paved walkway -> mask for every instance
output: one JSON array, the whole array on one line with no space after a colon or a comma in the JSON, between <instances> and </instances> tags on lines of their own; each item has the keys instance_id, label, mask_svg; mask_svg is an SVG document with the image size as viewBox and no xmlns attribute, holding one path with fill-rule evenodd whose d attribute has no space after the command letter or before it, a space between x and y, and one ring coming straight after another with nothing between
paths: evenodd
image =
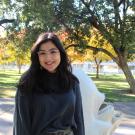
<instances>
[{"instance_id":1,"label":"paved walkway","mask_svg":"<svg viewBox=\"0 0 135 135\"><path fill-rule=\"evenodd\" d=\"M14 99L12 98L5 98L7 99L0 98L0 135L12 135L13 120L14 105Z\"/></svg>"},{"instance_id":2,"label":"paved walkway","mask_svg":"<svg viewBox=\"0 0 135 135\"><path fill-rule=\"evenodd\" d=\"M116 129L114 134L112 135L135 135L135 102L124 103L120 102L117 102L113 104L115 108L115 110L117 110L121 112L122 112L123 116L124 114L125 120L123 120L119 127Z\"/></svg>"},{"instance_id":3,"label":"paved walkway","mask_svg":"<svg viewBox=\"0 0 135 135\"><path fill-rule=\"evenodd\" d=\"M118 103L114 103L114 106L116 110L121 111L124 116L126 119L123 120L121 124L115 131L113 135L135 135L135 102L126 103L116 102ZM12 135L13 120L14 104L14 99L10 98L5 98L7 99L0 98L0 135Z\"/></svg>"}]
</instances>

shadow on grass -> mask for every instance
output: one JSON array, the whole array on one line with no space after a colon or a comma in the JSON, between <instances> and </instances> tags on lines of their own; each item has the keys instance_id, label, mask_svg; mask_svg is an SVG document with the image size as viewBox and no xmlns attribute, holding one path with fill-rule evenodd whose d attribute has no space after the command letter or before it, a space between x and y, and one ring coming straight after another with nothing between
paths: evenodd
<instances>
[{"instance_id":1,"label":"shadow on grass","mask_svg":"<svg viewBox=\"0 0 135 135\"><path fill-rule=\"evenodd\" d=\"M106 98L105 101L110 102L135 102L135 95L131 94L129 94L129 90L125 89L121 90L111 89L105 88L107 89L103 88L99 88L101 87L97 88L100 89L98 90L104 93L105 93Z\"/></svg>"},{"instance_id":2,"label":"shadow on grass","mask_svg":"<svg viewBox=\"0 0 135 135\"><path fill-rule=\"evenodd\" d=\"M100 77L98 80L95 76L97 75L93 74L89 74L89 75L92 79L96 85L99 91L103 92L103 94L104 92L106 97L105 101L110 102L135 102L135 95L130 93L129 90L129 85L126 80L124 75L119 74L113 75L115 74L100 75Z\"/></svg>"},{"instance_id":3,"label":"shadow on grass","mask_svg":"<svg viewBox=\"0 0 135 135\"><path fill-rule=\"evenodd\" d=\"M5 78L9 77L9 75L8 74L4 74L0 73L0 77Z\"/></svg>"},{"instance_id":4,"label":"shadow on grass","mask_svg":"<svg viewBox=\"0 0 135 135\"><path fill-rule=\"evenodd\" d=\"M13 83L1 82L0 85L0 89L5 88L15 88L17 85L17 83Z\"/></svg>"},{"instance_id":5,"label":"shadow on grass","mask_svg":"<svg viewBox=\"0 0 135 135\"><path fill-rule=\"evenodd\" d=\"M94 77L90 77L93 79L91 80L100 81L114 81L121 82L125 82L127 81L120 78L100 78L98 79Z\"/></svg>"},{"instance_id":6,"label":"shadow on grass","mask_svg":"<svg viewBox=\"0 0 135 135\"><path fill-rule=\"evenodd\" d=\"M19 80L19 76L17 75L1 74L0 75L0 88L13 88L17 86L15 85L17 85Z\"/></svg>"},{"instance_id":7,"label":"shadow on grass","mask_svg":"<svg viewBox=\"0 0 135 135\"><path fill-rule=\"evenodd\" d=\"M88 74L88 76L89 76L93 79L91 80L98 81L113 81L122 82L126 82L126 79L124 75L114 74L109 74L111 75L105 74L106 75L100 74L98 79L97 77L96 79L96 74Z\"/></svg>"}]
</instances>

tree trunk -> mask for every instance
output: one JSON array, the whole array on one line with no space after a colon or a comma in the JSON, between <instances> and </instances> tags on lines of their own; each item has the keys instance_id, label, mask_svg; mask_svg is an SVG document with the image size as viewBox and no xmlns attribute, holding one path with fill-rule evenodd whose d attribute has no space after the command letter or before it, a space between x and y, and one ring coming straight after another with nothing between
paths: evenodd
<instances>
[{"instance_id":1,"label":"tree trunk","mask_svg":"<svg viewBox=\"0 0 135 135\"><path fill-rule=\"evenodd\" d=\"M19 74L21 74L21 65L19 65Z\"/></svg>"},{"instance_id":2,"label":"tree trunk","mask_svg":"<svg viewBox=\"0 0 135 135\"><path fill-rule=\"evenodd\" d=\"M96 65L96 78L99 79L99 66L101 65L97 64Z\"/></svg>"},{"instance_id":3,"label":"tree trunk","mask_svg":"<svg viewBox=\"0 0 135 135\"><path fill-rule=\"evenodd\" d=\"M18 73L21 74L21 68L22 66L19 62L17 65L18 69Z\"/></svg>"},{"instance_id":4,"label":"tree trunk","mask_svg":"<svg viewBox=\"0 0 135 135\"><path fill-rule=\"evenodd\" d=\"M94 56L94 60L96 64L96 78L99 79L99 75L100 65L102 61L103 60L100 60L95 57Z\"/></svg>"},{"instance_id":5,"label":"tree trunk","mask_svg":"<svg viewBox=\"0 0 135 135\"><path fill-rule=\"evenodd\" d=\"M135 80L130 69L129 68L126 60L123 56L122 58L122 55L119 55L119 63L118 64L124 73L127 81L130 87L130 92L134 94L135 94Z\"/></svg>"}]
</instances>

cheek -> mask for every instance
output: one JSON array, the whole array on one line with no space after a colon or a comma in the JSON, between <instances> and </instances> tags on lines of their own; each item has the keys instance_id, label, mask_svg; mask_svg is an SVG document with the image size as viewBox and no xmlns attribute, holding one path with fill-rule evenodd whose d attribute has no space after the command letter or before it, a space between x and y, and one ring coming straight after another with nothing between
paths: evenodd
<instances>
[{"instance_id":1,"label":"cheek","mask_svg":"<svg viewBox=\"0 0 135 135\"><path fill-rule=\"evenodd\" d=\"M61 56L58 57L59 65L61 61Z\"/></svg>"},{"instance_id":2,"label":"cheek","mask_svg":"<svg viewBox=\"0 0 135 135\"><path fill-rule=\"evenodd\" d=\"M39 58L39 62L40 64L43 63L43 59Z\"/></svg>"}]
</instances>

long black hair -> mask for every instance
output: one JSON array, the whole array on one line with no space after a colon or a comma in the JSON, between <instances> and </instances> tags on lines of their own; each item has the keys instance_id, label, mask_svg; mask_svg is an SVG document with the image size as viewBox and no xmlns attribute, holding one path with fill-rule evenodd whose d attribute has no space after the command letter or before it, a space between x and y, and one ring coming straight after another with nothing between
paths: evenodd
<instances>
[{"instance_id":1,"label":"long black hair","mask_svg":"<svg viewBox=\"0 0 135 135\"><path fill-rule=\"evenodd\" d=\"M17 88L26 93L33 91L34 88L37 81L38 76L41 71L41 65L40 65L38 56L37 52L38 52L40 47L42 44L47 42L50 41L59 49L60 53L61 61L58 67L57 68L57 72L59 76L58 79L60 83L62 89L66 91L70 89L74 84L76 80L78 83L78 79L72 74L72 68L70 62L66 53L60 40L59 39L56 34L49 32L48 33L44 33L40 34L35 43L32 47L31 50L31 63L30 67L22 76L20 80ZM62 84L61 82L62 80ZM45 81L44 83L46 83Z\"/></svg>"}]
</instances>

